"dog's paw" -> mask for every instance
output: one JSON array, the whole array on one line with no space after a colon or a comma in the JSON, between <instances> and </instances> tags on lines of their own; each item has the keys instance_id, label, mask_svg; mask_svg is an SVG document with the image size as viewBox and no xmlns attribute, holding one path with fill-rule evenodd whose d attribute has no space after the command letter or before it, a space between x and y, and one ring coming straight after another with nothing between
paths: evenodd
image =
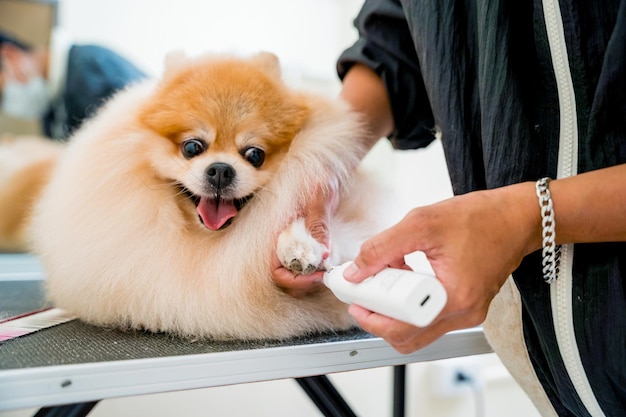
<instances>
[{"instance_id":1,"label":"dog's paw","mask_svg":"<svg viewBox=\"0 0 626 417\"><path fill-rule=\"evenodd\" d=\"M316 240L305 227L305 223L303 217L296 220L280 234L277 244L277 255L283 266L295 274L300 274L307 275L323 268L324 260L324 255L327 250L325 246Z\"/></svg>"}]
</instances>

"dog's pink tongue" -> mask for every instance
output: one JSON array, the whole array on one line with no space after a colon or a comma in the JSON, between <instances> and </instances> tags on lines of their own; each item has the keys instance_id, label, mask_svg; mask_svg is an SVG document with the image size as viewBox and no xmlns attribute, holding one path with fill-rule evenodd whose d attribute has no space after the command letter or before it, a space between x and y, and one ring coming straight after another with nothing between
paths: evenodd
<instances>
[{"instance_id":1,"label":"dog's pink tongue","mask_svg":"<svg viewBox=\"0 0 626 417\"><path fill-rule=\"evenodd\" d=\"M231 218L237 214L237 210L232 201L225 201L219 198L210 198L202 197L197 207L197 210L202 219L205 226L213 230L218 230Z\"/></svg>"}]
</instances>

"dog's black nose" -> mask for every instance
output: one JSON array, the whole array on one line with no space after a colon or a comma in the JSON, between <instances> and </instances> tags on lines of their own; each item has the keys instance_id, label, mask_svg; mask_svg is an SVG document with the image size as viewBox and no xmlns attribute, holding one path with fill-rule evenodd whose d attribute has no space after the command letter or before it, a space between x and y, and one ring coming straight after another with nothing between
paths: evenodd
<instances>
[{"instance_id":1,"label":"dog's black nose","mask_svg":"<svg viewBox=\"0 0 626 417\"><path fill-rule=\"evenodd\" d=\"M220 190L225 188L231 184L236 174L234 169L230 165L223 163L214 163L209 166L206 171L207 177L209 182L216 190Z\"/></svg>"}]
</instances>

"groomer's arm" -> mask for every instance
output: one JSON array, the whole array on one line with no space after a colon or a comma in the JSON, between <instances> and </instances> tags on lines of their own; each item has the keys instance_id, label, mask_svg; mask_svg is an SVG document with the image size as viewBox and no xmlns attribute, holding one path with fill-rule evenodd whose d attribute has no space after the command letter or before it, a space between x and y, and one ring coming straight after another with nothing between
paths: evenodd
<instances>
[{"instance_id":1,"label":"groomer's arm","mask_svg":"<svg viewBox=\"0 0 626 417\"><path fill-rule=\"evenodd\" d=\"M372 148L381 137L389 135L394 128L392 113L386 90L382 81L376 73L363 65L355 64L344 77L341 98L350 104L352 109L362 114L368 132L365 138L354 138L364 140L368 149ZM332 184L327 190L319 189L316 198L304 213L306 227L318 241L326 245L330 252L331 241L328 232L329 219L336 207L338 184ZM272 260L272 269L274 282L286 292L295 297L303 296L320 288L323 273L319 271L313 274L295 276L288 270L283 267L275 253Z\"/></svg>"},{"instance_id":2,"label":"groomer's arm","mask_svg":"<svg viewBox=\"0 0 626 417\"><path fill-rule=\"evenodd\" d=\"M534 182L524 182L504 187L473 192L458 196L427 206L414 208L398 224L365 241L355 262L356 267L346 269L343 276L350 281L359 282L388 266L403 267L405 255L417 251L423 252L429 261L437 277L448 291L447 306L431 325L419 328L372 312L356 305L350 306L350 311L362 329L384 339L400 352L409 353L422 348L450 331L478 325L484 321L491 301L507 278L520 264L524 256L540 249L542 221ZM557 244L626 241L626 217L623 210L626 205L626 163L549 182L555 217Z\"/></svg>"},{"instance_id":3,"label":"groomer's arm","mask_svg":"<svg viewBox=\"0 0 626 417\"><path fill-rule=\"evenodd\" d=\"M344 77L341 98L350 104L354 110L363 115L368 131L367 143L370 149L382 137L387 136L393 131L394 125L390 103L385 87L383 82L377 74L367 67L359 64L355 64Z\"/></svg>"}]
</instances>

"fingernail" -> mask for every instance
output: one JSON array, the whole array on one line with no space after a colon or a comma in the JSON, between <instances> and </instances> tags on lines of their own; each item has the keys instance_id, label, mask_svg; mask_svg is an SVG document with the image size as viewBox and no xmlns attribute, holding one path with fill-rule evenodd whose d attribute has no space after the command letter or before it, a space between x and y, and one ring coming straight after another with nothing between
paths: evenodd
<instances>
[{"instance_id":1,"label":"fingernail","mask_svg":"<svg viewBox=\"0 0 626 417\"><path fill-rule=\"evenodd\" d=\"M358 274L359 270L358 266L354 263L352 263L344 270L343 274L344 278L348 279L349 280L354 277Z\"/></svg>"}]
</instances>

